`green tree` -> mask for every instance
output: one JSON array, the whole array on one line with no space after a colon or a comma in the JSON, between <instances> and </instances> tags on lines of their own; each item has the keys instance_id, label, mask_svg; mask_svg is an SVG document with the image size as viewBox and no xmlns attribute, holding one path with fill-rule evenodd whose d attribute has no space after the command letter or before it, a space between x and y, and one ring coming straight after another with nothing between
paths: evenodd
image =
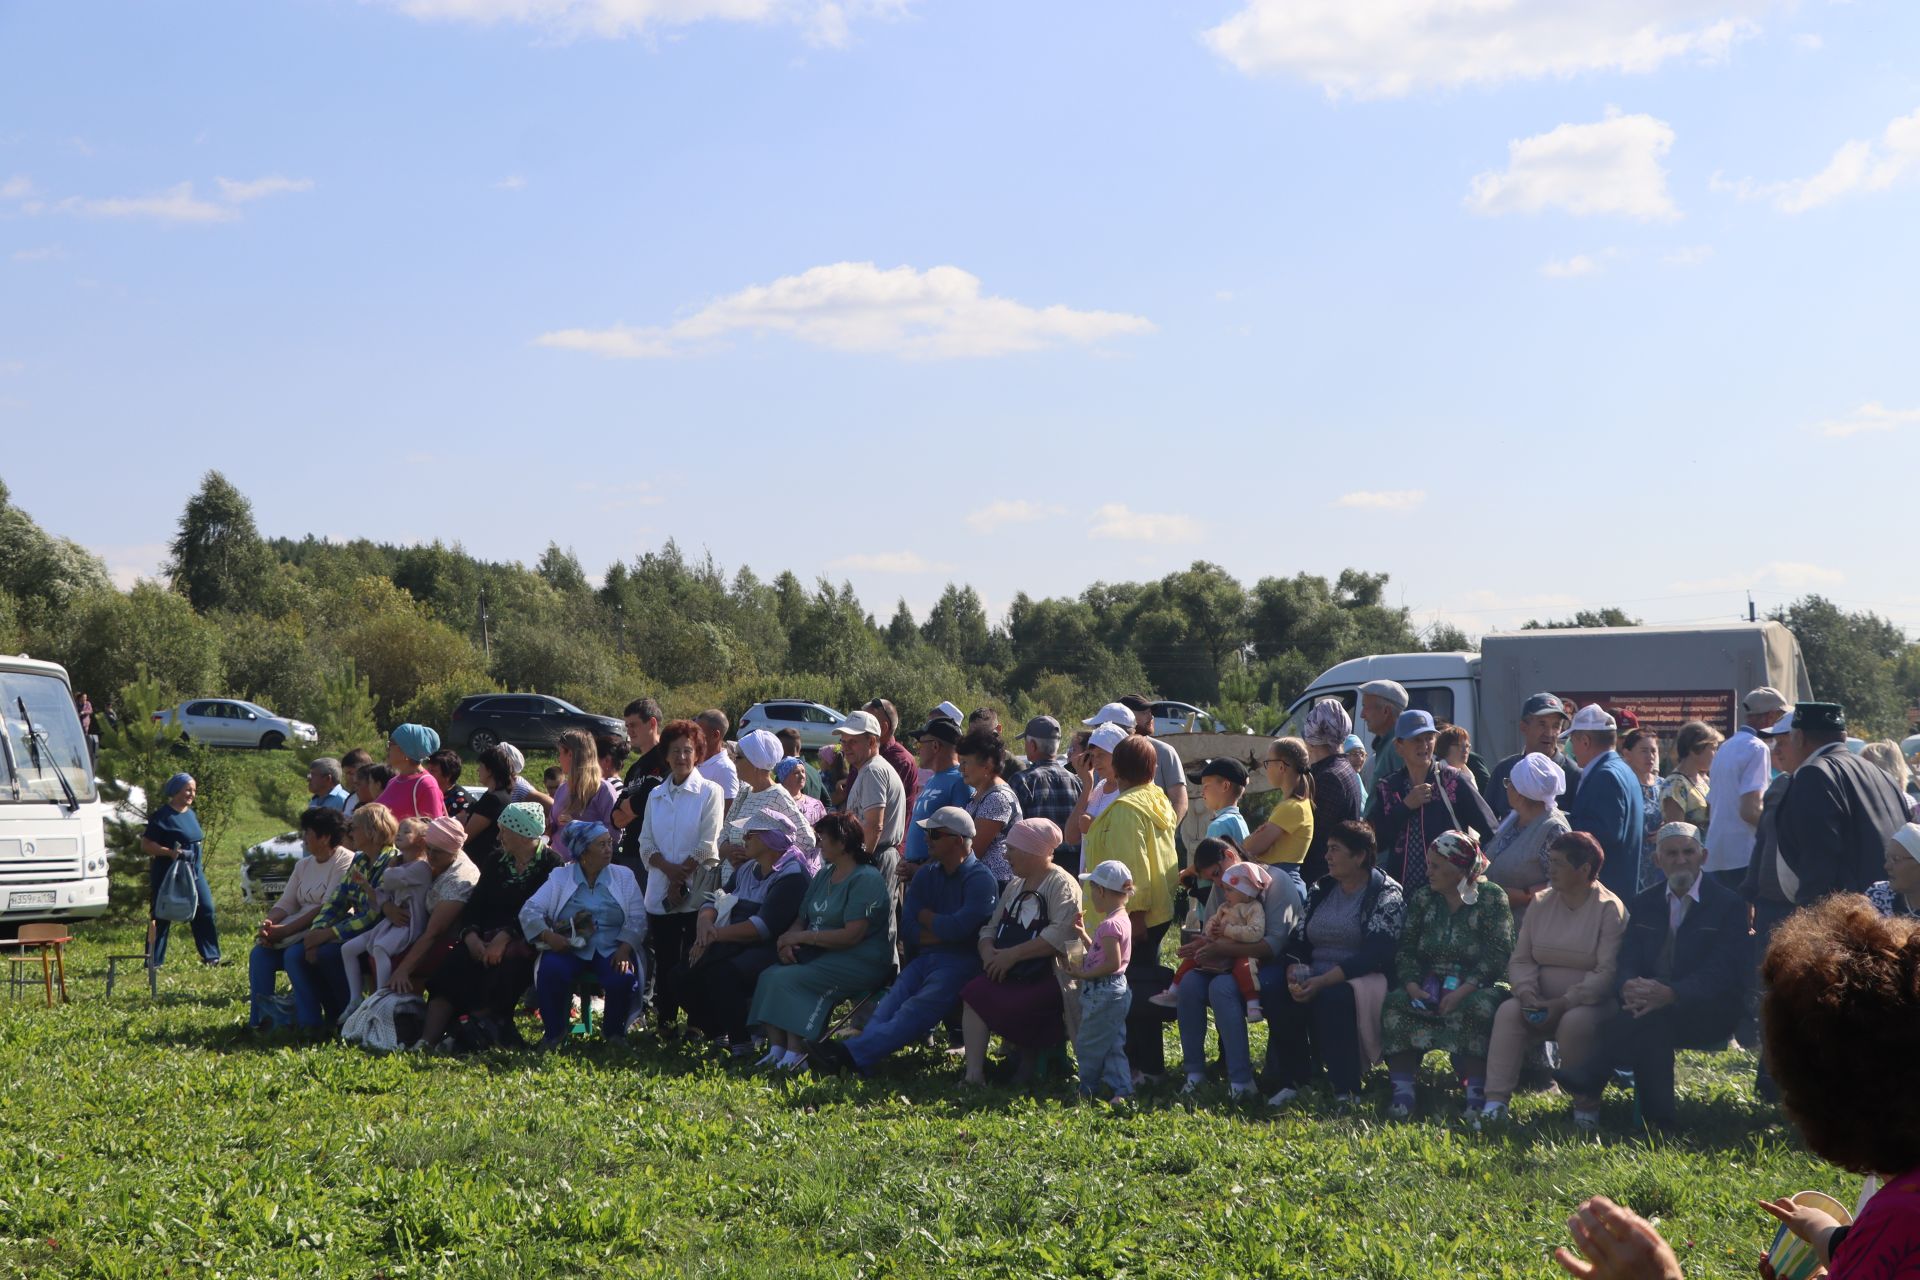
<instances>
[{"instance_id":1,"label":"green tree","mask_svg":"<svg viewBox=\"0 0 1920 1280\"><path fill-rule=\"evenodd\" d=\"M949 582L921 628L921 636L928 646L954 663L964 665L979 664L987 657L990 642L989 629L981 598L971 586L962 587Z\"/></svg>"},{"instance_id":2,"label":"green tree","mask_svg":"<svg viewBox=\"0 0 1920 1280\"><path fill-rule=\"evenodd\" d=\"M1629 615L1619 608L1610 606L1598 610L1590 609L1579 610L1570 618L1562 620L1530 620L1523 624L1522 630L1616 627L1629 627L1642 625L1640 620Z\"/></svg>"},{"instance_id":3,"label":"green tree","mask_svg":"<svg viewBox=\"0 0 1920 1280\"><path fill-rule=\"evenodd\" d=\"M221 693L221 628L195 613L188 601L157 584L143 581L124 594L107 589L83 596L42 631L53 659L67 666L76 688L93 691L114 690L135 680L137 671L147 669L168 700Z\"/></svg>"},{"instance_id":4,"label":"green tree","mask_svg":"<svg viewBox=\"0 0 1920 1280\"><path fill-rule=\"evenodd\" d=\"M1903 633L1891 623L1870 612L1847 612L1820 595L1809 595L1769 615L1785 624L1798 640L1816 699L1837 702L1846 708L1853 734L1864 737L1898 737L1907 732L1903 701L1895 684L1898 661L1908 649Z\"/></svg>"},{"instance_id":5,"label":"green tree","mask_svg":"<svg viewBox=\"0 0 1920 1280\"><path fill-rule=\"evenodd\" d=\"M273 556L256 529L250 502L217 470L209 470L203 478L200 488L187 503L171 546L167 571L171 583L199 612L227 609L244 612L254 608L273 571Z\"/></svg>"},{"instance_id":6,"label":"green tree","mask_svg":"<svg viewBox=\"0 0 1920 1280\"><path fill-rule=\"evenodd\" d=\"M28 514L10 504L10 494L4 482L0 482L0 590L13 597L23 619L37 618L68 607L75 599L90 592L108 590L111 585L104 563L76 543L47 534Z\"/></svg>"}]
</instances>

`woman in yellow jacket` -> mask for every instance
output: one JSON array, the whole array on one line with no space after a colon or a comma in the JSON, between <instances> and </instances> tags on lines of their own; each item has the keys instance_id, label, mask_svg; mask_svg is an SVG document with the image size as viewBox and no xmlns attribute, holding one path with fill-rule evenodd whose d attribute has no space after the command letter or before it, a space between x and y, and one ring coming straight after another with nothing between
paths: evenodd
<instances>
[{"instance_id":1,"label":"woman in yellow jacket","mask_svg":"<svg viewBox=\"0 0 1920 1280\"><path fill-rule=\"evenodd\" d=\"M1150 740L1135 735L1113 747L1112 768L1121 791L1101 813L1083 838L1082 865L1095 866L1106 860L1120 861L1131 871L1134 889L1129 912L1133 929L1133 966L1145 969L1157 965L1161 940L1173 920L1177 856L1174 838L1177 818L1165 794L1154 782L1157 759Z\"/></svg>"}]
</instances>

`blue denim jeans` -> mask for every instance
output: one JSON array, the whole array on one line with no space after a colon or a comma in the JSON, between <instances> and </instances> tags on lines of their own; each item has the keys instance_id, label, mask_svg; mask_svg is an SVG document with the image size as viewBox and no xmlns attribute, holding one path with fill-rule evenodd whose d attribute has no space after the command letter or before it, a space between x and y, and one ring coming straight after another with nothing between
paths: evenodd
<instances>
[{"instance_id":1,"label":"blue denim jeans","mask_svg":"<svg viewBox=\"0 0 1920 1280\"><path fill-rule=\"evenodd\" d=\"M582 972L592 971L601 983L605 1001L602 1031L608 1039L621 1039L625 1037L633 1000L640 985L644 962L637 952L634 957L634 972L623 974L614 968L613 953L589 958L570 952L549 951L540 956L536 974L536 986L544 1039L550 1041L565 1039L570 1030L569 1006L576 981Z\"/></svg>"},{"instance_id":2,"label":"blue denim jeans","mask_svg":"<svg viewBox=\"0 0 1920 1280\"><path fill-rule=\"evenodd\" d=\"M276 977L286 966L286 957L292 952L302 950L298 942L285 950L257 943L251 950L248 967L250 1004L249 1024L254 1027L284 1025L279 1020L282 1016L274 1004Z\"/></svg>"},{"instance_id":3,"label":"blue denim jeans","mask_svg":"<svg viewBox=\"0 0 1920 1280\"><path fill-rule=\"evenodd\" d=\"M193 865L198 897L198 904L190 926L196 949L204 963L221 959L212 895L202 864L196 860ZM172 921L156 920L157 925L152 951L152 963L156 968L164 962ZM153 858L150 863L150 905L157 894L161 881L174 862L171 858Z\"/></svg>"},{"instance_id":4,"label":"blue denim jeans","mask_svg":"<svg viewBox=\"0 0 1920 1280\"><path fill-rule=\"evenodd\" d=\"M1103 1088L1116 1096L1132 1096L1131 1070L1125 1051L1127 1016L1132 1004L1132 990L1123 972L1080 982L1081 1011L1078 1032L1074 1045L1082 1095L1091 1096Z\"/></svg>"},{"instance_id":5,"label":"blue denim jeans","mask_svg":"<svg viewBox=\"0 0 1920 1280\"><path fill-rule=\"evenodd\" d=\"M1206 1073L1206 1037L1208 1013L1210 1009L1220 1049L1226 1063L1231 1085L1248 1087L1254 1083L1245 1002L1231 972L1215 974L1192 970L1183 978L1179 987L1177 1011L1184 1070L1189 1077ZM1283 972L1284 967L1269 961L1256 965L1256 974L1263 992L1270 984L1272 974Z\"/></svg>"},{"instance_id":6,"label":"blue denim jeans","mask_svg":"<svg viewBox=\"0 0 1920 1280\"><path fill-rule=\"evenodd\" d=\"M942 952L921 952L905 965L891 988L878 1004L861 1033L843 1044L857 1067L863 1072L902 1047L931 1033L958 1004L960 989L983 971L977 952Z\"/></svg>"},{"instance_id":7,"label":"blue denim jeans","mask_svg":"<svg viewBox=\"0 0 1920 1280\"><path fill-rule=\"evenodd\" d=\"M316 1029L330 1025L344 1012L348 997L340 943L336 941L319 946L310 955L303 944L296 944L283 952L283 963L295 998L295 1024L301 1028Z\"/></svg>"}]
</instances>

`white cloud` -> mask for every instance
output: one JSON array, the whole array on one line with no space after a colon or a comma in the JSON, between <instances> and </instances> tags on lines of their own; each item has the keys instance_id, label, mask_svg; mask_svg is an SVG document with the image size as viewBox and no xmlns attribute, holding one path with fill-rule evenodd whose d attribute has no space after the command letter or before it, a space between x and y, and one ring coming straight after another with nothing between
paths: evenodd
<instances>
[{"instance_id":1,"label":"white cloud","mask_svg":"<svg viewBox=\"0 0 1920 1280\"><path fill-rule=\"evenodd\" d=\"M1659 162L1672 147L1676 134L1670 125L1647 114L1625 115L1610 107L1602 121L1584 124L1563 124L1549 132L1509 142L1509 165L1505 172L1485 172L1475 177L1465 203L1472 212L1488 216L1558 209L1577 215L1617 215L1641 220L1668 219L1680 216L1668 193L1666 172Z\"/></svg>"},{"instance_id":2,"label":"white cloud","mask_svg":"<svg viewBox=\"0 0 1920 1280\"><path fill-rule=\"evenodd\" d=\"M1904 427L1920 425L1920 409L1891 410L1878 402L1868 402L1859 406L1845 417L1825 420L1818 424L1818 429L1822 435L1833 438L1843 438L1861 434L1893 431Z\"/></svg>"},{"instance_id":3,"label":"white cloud","mask_svg":"<svg viewBox=\"0 0 1920 1280\"><path fill-rule=\"evenodd\" d=\"M105 563L110 577L116 587L122 590L130 589L140 579L160 579L171 550L166 543L108 546L93 548Z\"/></svg>"},{"instance_id":4,"label":"white cloud","mask_svg":"<svg viewBox=\"0 0 1920 1280\"><path fill-rule=\"evenodd\" d=\"M1322 86L1329 96L1396 97L1416 90L1577 75L1599 71L1646 73L1676 58L1721 60L1735 41L1757 33L1756 18L1779 6L1779 0L1424 0L1245 0L1245 8L1201 36L1213 51L1245 74L1282 73Z\"/></svg>"},{"instance_id":5,"label":"white cloud","mask_svg":"<svg viewBox=\"0 0 1920 1280\"><path fill-rule=\"evenodd\" d=\"M25 371L26 366L23 361L13 360L2 360L0 364L0 376L10 376L19 374Z\"/></svg>"},{"instance_id":6,"label":"white cloud","mask_svg":"<svg viewBox=\"0 0 1920 1280\"><path fill-rule=\"evenodd\" d=\"M423 20L457 21L485 25L503 23L536 26L562 37L626 38L709 21L757 24L783 24L798 27L809 44L839 48L849 44L853 20L896 16L906 11L906 0L383 0L387 4L412 17Z\"/></svg>"},{"instance_id":7,"label":"white cloud","mask_svg":"<svg viewBox=\"0 0 1920 1280\"><path fill-rule=\"evenodd\" d=\"M1849 140L1836 151L1825 168L1810 177L1763 184L1749 178L1729 182L1716 172L1710 183L1713 190L1733 193L1741 200L1769 200L1783 213L1798 214L1855 194L1884 191L1920 171L1920 110L1890 121L1878 142L1864 139Z\"/></svg>"},{"instance_id":8,"label":"white cloud","mask_svg":"<svg viewBox=\"0 0 1920 1280\"><path fill-rule=\"evenodd\" d=\"M1806 51L1818 51L1824 47L1824 40L1820 35L1813 33L1796 33L1792 38L1796 46Z\"/></svg>"},{"instance_id":9,"label":"white cloud","mask_svg":"<svg viewBox=\"0 0 1920 1280\"><path fill-rule=\"evenodd\" d=\"M1738 591L1756 587L1769 587L1792 592L1818 590L1841 585L1845 580L1845 574L1837 570L1805 562L1774 561L1758 567L1747 573L1735 573L1709 579L1673 582L1668 589L1683 593L1712 593Z\"/></svg>"},{"instance_id":10,"label":"white cloud","mask_svg":"<svg viewBox=\"0 0 1920 1280\"><path fill-rule=\"evenodd\" d=\"M13 175L0 184L0 199L11 200L23 200L34 194L34 187L30 179L22 175Z\"/></svg>"},{"instance_id":11,"label":"white cloud","mask_svg":"<svg viewBox=\"0 0 1920 1280\"><path fill-rule=\"evenodd\" d=\"M1128 541L1173 542L1191 542L1201 539L1202 529L1198 523L1186 515L1165 513L1138 513L1123 504L1106 504L1096 509L1094 522L1088 530L1088 536L1097 539Z\"/></svg>"},{"instance_id":12,"label":"white cloud","mask_svg":"<svg viewBox=\"0 0 1920 1280\"><path fill-rule=\"evenodd\" d=\"M946 563L930 561L915 551L892 551L875 553L857 553L837 558L826 563L828 568L839 571L910 574L951 572L955 566Z\"/></svg>"},{"instance_id":13,"label":"white cloud","mask_svg":"<svg viewBox=\"0 0 1920 1280\"><path fill-rule=\"evenodd\" d=\"M1568 279L1596 275L1602 270L1599 260L1590 255L1577 253L1568 258L1550 260L1540 266L1540 275L1550 279Z\"/></svg>"},{"instance_id":14,"label":"white cloud","mask_svg":"<svg viewBox=\"0 0 1920 1280\"><path fill-rule=\"evenodd\" d=\"M1113 336L1153 332L1154 326L1142 317L1114 312L1073 310L1059 304L1036 308L1005 298L982 295L980 279L954 266L937 266L921 272L905 266L882 271L873 264L844 262L820 267L727 295L669 326L558 330L540 335L535 344L618 358L658 358L691 353L733 334L785 334L807 343L841 351L933 359L1006 355L1066 344L1091 345Z\"/></svg>"},{"instance_id":15,"label":"white cloud","mask_svg":"<svg viewBox=\"0 0 1920 1280\"><path fill-rule=\"evenodd\" d=\"M233 203L247 202L274 195L310 191L315 184L308 178L294 179L273 175L250 180L234 180L223 177L215 178L223 199Z\"/></svg>"},{"instance_id":16,"label":"white cloud","mask_svg":"<svg viewBox=\"0 0 1920 1280\"><path fill-rule=\"evenodd\" d=\"M1035 522L1064 514L1064 509L1058 506L1023 500L1011 500L1001 499L962 517L965 524L976 533L987 533L1005 525Z\"/></svg>"},{"instance_id":17,"label":"white cloud","mask_svg":"<svg viewBox=\"0 0 1920 1280\"><path fill-rule=\"evenodd\" d=\"M517 191L525 189L528 181L520 174L511 174L493 184L494 189L506 191Z\"/></svg>"},{"instance_id":18,"label":"white cloud","mask_svg":"<svg viewBox=\"0 0 1920 1280\"><path fill-rule=\"evenodd\" d=\"M1393 490L1389 491L1355 491L1344 494L1335 499L1331 505L1346 508L1399 511L1409 510L1419 507L1424 502L1426 494L1425 490Z\"/></svg>"},{"instance_id":19,"label":"white cloud","mask_svg":"<svg viewBox=\"0 0 1920 1280\"><path fill-rule=\"evenodd\" d=\"M1669 265L1686 267L1700 265L1706 262L1713 256L1714 248L1710 245L1678 247L1663 256L1662 261Z\"/></svg>"},{"instance_id":20,"label":"white cloud","mask_svg":"<svg viewBox=\"0 0 1920 1280\"><path fill-rule=\"evenodd\" d=\"M183 182L161 192L145 196L90 199L71 197L60 202L56 207L62 211L107 218L150 218L161 221L185 223L210 223L236 220L240 215L233 209L196 198L192 182Z\"/></svg>"},{"instance_id":21,"label":"white cloud","mask_svg":"<svg viewBox=\"0 0 1920 1280\"><path fill-rule=\"evenodd\" d=\"M65 257L65 251L57 245L49 245L15 250L10 256L12 261L19 263L32 263L55 260Z\"/></svg>"}]
</instances>

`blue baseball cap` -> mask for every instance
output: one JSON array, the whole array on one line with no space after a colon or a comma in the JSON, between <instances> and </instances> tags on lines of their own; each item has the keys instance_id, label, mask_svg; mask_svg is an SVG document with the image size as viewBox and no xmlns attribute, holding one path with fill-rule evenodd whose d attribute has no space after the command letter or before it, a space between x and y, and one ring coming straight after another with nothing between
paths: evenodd
<instances>
[{"instance_id":1,"label":"blue baseball cap","mask_svg":"<svg viewBox=\"0 0 1920 1280\"><path fill-rule=\"evenodd\" d=\"M1438 733L1432 714L1424 710L1409 710L1401 713L1395 723L1395 739L1405 741L1428 733Z\"/></svg>"}]
</instances>

